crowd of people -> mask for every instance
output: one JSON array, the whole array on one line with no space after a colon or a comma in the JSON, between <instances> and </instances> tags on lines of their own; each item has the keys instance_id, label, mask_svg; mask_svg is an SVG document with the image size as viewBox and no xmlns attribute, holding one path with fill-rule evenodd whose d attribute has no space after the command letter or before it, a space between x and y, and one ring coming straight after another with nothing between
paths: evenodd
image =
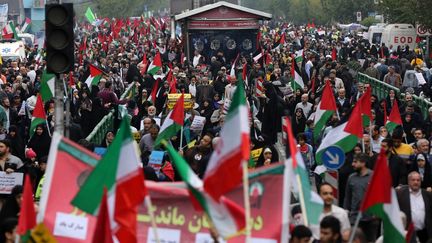
<instances>
[{"instance_id":1,"label":"crowd of people","mask_svg":"<svg viewBox=\"0 0 432 243\"><path fill-rule=\"evenodd\" d=\"M432 158L430 145L432 134L432 106L425 117L412 95L429 97L432 74L426 69L431 67L420 49L411 50L406 46L390 47L371 44L356 35L328 27L314 28L289 25L285 23L271 22L261 25L259 42L254 53L240 53L236 62L225 58L223 50L211 57L197 51L188 61L182 50L184 41L170 39L165 27L156 18L145 23L160 27L151 29L128 21L110 20L96 28L83 22L76 30L76 63L73 71L64 78L67 85L65 96L69 98L71 121L70 138L93 151L98 147L108 148L116 135L116 129L108 131L101 144L93 144L85 139L106 114L113 109L119 114L120 106L125 105L139 146L146 179L157 181L176 181L180 179L166 154L160 168L155 169L149 163L152 151L164 149L153 145L168 112L168 93L191 93L190 108L186 109L186 117L183 134L172 137L170 142L179 150L196 174L202 179L211 155L217 145L228 107L237 85L245 85L250 116L251 150L261 149L250 168L257 168L281 161L284 155L281 146L282 117L289 116L302 156L313 180L314 176L316 150L322 138L332 128L348 120L353 107L370 84L358 82L355 72L361 72L404 91L404 98L392 90L385 98L372 95L372 120L364 130L364 137L354 149L347 154L345 163L339 171L339 204L335 205L331 186L317 177L317 189L325 204L319 230L311 229L294 220L291 242L308 242L311 238L325 242L345 242L359 210L360 204L372 175L377 155L383 147L388 155L393 184L396 189L402 217L407 226L413 223L418 241L425 242L432 238ZM54 100L48 101L44 105L48 123L38 126L30 138L30 123L37 95L40 90L45 61L38 61L39 47L27 48L28 59L20 61L3 60L1 73L0 110L0 171L28 173L34 186L35 200L40 197L41 180L45 171L54 123ZM327 79L331 84L338 110L330 119L317 142L313 138L314 114ZM16 186L10 195L0 195L3 201L0 216L2 237L10 240L21 200L22 187ZM364 214L354 238L358 242L382 241L379 219ZM409 69L423 74L427 83L419 88L403 87L403 76ZM398 103L403 124L390 134L385 126L394 102ZM90 87L84 83L89 73L89 63L97 67L104 73L98 84ZM161 55L163 66L155 75L147 73L146 69L157 53ZM295 85L292 75L293 62L298 66L304 83L302 87ZM205 122L201 130L194 130L192 125L196 116L205 117ZM125 99L118 98L131 85L133 85ZM294 207L291 216L301 213L300 208ZM283 35L286 41L276 48ZM118 115L114 115L116 128L119 123ZM134 26L135 31L126 31L128 26ZM234 62L235 75L230 71ZM156 100L150 99L154 90ZM253 59L260 54L261 58Z\"/></svg>"}]
</instances>

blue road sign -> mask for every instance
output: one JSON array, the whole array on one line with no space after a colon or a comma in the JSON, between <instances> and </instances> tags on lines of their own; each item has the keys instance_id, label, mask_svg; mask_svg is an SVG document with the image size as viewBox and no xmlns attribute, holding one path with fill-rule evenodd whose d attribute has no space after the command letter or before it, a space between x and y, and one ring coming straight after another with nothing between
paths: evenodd
<instances>
[{"instance_id":1,"label":"blue road sign","mask_svg":"<svg viewBox=\"0 0 432 243\"><path fill-rule=\"evenodd\" d=\"M345 159L345 154L343 150L340 147L336 146L329 146L323 151L322 156L323 165L328 169L332 170L336 170L340 168L344 163Z\"/></svg>"}]
</instances>

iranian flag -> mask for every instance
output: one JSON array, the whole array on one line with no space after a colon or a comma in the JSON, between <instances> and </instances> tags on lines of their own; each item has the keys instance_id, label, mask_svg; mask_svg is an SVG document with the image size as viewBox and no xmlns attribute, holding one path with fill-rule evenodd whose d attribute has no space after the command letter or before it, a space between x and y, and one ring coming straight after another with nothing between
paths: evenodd
<instances>
[{"instance_id":1,"label":"iranian flag","mask_svg":"<svg viewBox=\"0 0 432 243\"><path fill-rule=\"evenodd\" d=\"M242 76L241 76L243 81L246 86L248 86L248 81L247 77L248 73L247 62L243 64L242 71Z\"/></svg>"},{"instance_id":2,"label":"iranian flag","mask_svg":"<svg viewBox=\"0 0 432 243\"><path fill-rule=\"evenodd\" d=\"M32 115L32 119L30 127L30 132L29 130L30 137L30 139L33 135L37 126L41 124L45 124L47 120L46 115L44 108L44 104L42 98L40 94L37 95L37 100Z\"/></svg>"},{"instance_id":3,"label":"iranian flag","mask_svg":"<svg viewBox=\"0 0 432 243\"><path fill-rule=\"evenodd\" d=\"M320 145L317 150L316 156L316 160L318 164L322 164L322 155L325 149L330 146L338 146L346 153L352 150L357 143L357 141L363 137L363 132L361 112L361 104L359 101L355 106L348 121L336 127L329 131L327 135L323 139Z\"/></svg>"},{"instance_id":4,"label":"iranian flag","mask_svg":"<svg viewBox=\"0 0 432 243\"><path fill-rule=\"evenodd\" d=\"M230 71L230 76L235 76L235 70L236 64L239 58L239 54L238 53L233 63L232 64Z\"/></svg>"},{"instance_id":5,"label":"iranian flag","mask_svg":"<svg viewBox=\"0 0 432 243\"><path fill-rule=\"evenodd\" d=\"M172 111L170 111L168 115L164 121L161 127L157 138L154 144L155 147L159 146L162 140L167 140L169 141L171 137L175 136L180 131L184 124L184 94L181 94L180 98L179 99L174 106Z\"/></svg>"},{"instance_id":6,"label":"iranian flag","mask_svg":"<svg viewBox=\"0 0 432 243\"><path fill-rule=\"evenodd\" d=\"M94 169L89 175L72 201L71 204L88 213L95 215L97 214L103 194L104 188L108 189L108 205L110 213L112 231L116 239L120 242L137 242L137 236L136 232L137 226L137 209L138 205L142 204L147 193L144 180L144 176L138 151L138 147L132 136L129 121L126 116L122 121L118 132L112 144L108 149L106 154L99 162Z\"/></svg>"},{"instance_id":7,"label":"iranian flag","mask_svg":"<svg viewBox=\"0 0 432 243\"><path fill-rule=\"evenodd\" d=\"M324 88L321 98L320 102L317 107L315 114L314 121L314 128L313 133L314 141L318 141L317 140L320 134L325 127L328 121L331 117L333 113L337 111L337 108L333 92L329 81L327 81Z\"/></svg>"},{"instance_id":8,"label":"iranian flag","mask_svg":"<svg viewBox=\"0 0 432 243\"><path fill-rule=\"evenodd\" d=\"M107 198L107 191L105 187L104 191L98 216L97 221L96 228L94 232L94 236L92 240L93 243L114 243L112 235L109 213Z\"/></svg>"},{"instance_id":9,"label":"iranian flag","mask_svg":"<svg viewBox=\"0 0 432 243\"><path fill-rule=\"evenodd\" d=\"M387 122L386 120L386 125L385 125L387 129L390 134L393 133L394 129L398 126L403 124L402 121L398 105L398 102L395 100L394 99L392 109L390 113Z\"/></svg>"},{"instance_id":10,"label":"iranian flag","mask_svg":"<svg viewBox=\"0 0 432 243\"><path fill-rule=\"evenodd\" d=\"M19 217L17 229L17 234L20 235L21 242L30 242L31 231L36 225L36 215L34 207L32 187L30 180L30 176L27 174L25 178L22 202Z\"/></svg>"},{"instance_id":11,"label":"iranian flag","mask_svg":"<svg viewBox=\"0 0 432 243\"><path fill-rule=\"evenodd\" d=\"M5 39L11 39L13 38L17 39L18 37L16 31L15 26L11 20L10 22L3 27L2 34L2 38Z\"/></svg>"},{"instance_id":12,"label":"iranian flag","mask_svg":"<svg viewBox=\"0 0 432 243\"><path fill-rule=\"evenodd\" d=\"M174 148L165 141L163 141L179 175L188 187L194 206L197 206L199 210L203 210L207 214L218 232L219 235L226 239L236 235L240 231L245 228L245 210L230 200L222 196L219 200L215 200L203 189L203 183L193 171L186 162L174 149Z\"/></svg>"},{"instance_id":13,"label":"iranian flag","mask_svg":"<svg viewBox=\"0 0 432 243\"><path fill-rule=\"evenodd\" d=\"M292 78L291 85L293 89L293 90L300 89L298 88L303 89L305 85L304 84L303 79L301 75L298 67L296 61L295 63L294 58L291 62L291 76Z\"/></svg>"},{"instance_id":14,"label":"iranian flag","mask_svg":"<svg viewBox=\"0 0 432 243\"><path fill-rule=\"evenodd\" d=\"M91 89L91 88L94 84L95 86L98 85L99 82L101 78L103 73L100 69L95 66L91 64L89 64L89 69L90 73L85 82L86 83L88 88Z\"/></svg>"},{"instance_id":15,"label":"iranian flag","mask_svg":"<svg viewBox=\"0 0 432 243\"><path fill-rule=\"evenodd\" d=\"M298 148L292 131L291 124L288 118L285 118L285 123L284 129L287 135L289 152L291 152L287 154L288 157L284 165L287 166L287 172L291 180L291 184L293 188L294 193L298 193L302 209L302 214L304 215L305 225L314 226L319 226L319 217L323 210L323 202L320 196L316 192L312 190L309 180L309 173L306 168L301 154Z\"/></svg>"},{"instance_id":16,"label":"iranian flag","mask_svg":"<svg viewBox=\"0 0 432 243\"><path fill-rule=\"evenodd\" d=\"M384 243L401 243L405 242L405 233L400 214L400 210L395 190L392 186L392 179L389 167L388 166L388 161L384 150L382 149L376 161L374 171L372 178L369 184L364 198L360 208L360 212L366 212L374 215L382 219L384 232L383 235L384 239L383 240Z\"/></svg>"},{"instance_id":17,"label":"iranian flag","mask_svg":"<svg viewBox=\"0 0 432 243\"><path fill-rule=\"evenodd\" d=\"M32 22L30 18L26 17L24 22L21 28L21 32L24 33L28 32L30 28L31 24L31 22Z\"/></svg>"},{"instance_id":18,"label":"iranian flag","mask_svg":"<svg viewBox=\"0 0 432 243\"><path fill-rule=\"evenodd\" d=\"M149 74L154 75L161 69L162 69L162 62L161 57L159 52L156 52L155 56L153 60L150 64L147 70L148 75Z\"/></svg>"},{"instance_id":19,"label":"iranian flag","mask_svg":"<svg viewBox=\"0 0 432 243\"><path fill-rule=\"evenodd\" d=\"M40 93L43 101L45 102L49 100L53 97L54 97L55 87L55 75L53 74L47 73L47 71L45 69L42 75L40 87Z\"/></svg>"},{"instance_id":20,"label":"iranian flag","mask_svg":"<svg viewBox=\"0 0 432 243\"><path fill-rule=\"evenodd\" d=\"M248 108L246 102L244 86L241 80L240 80L234 93L224 125L221 130L220 135L221 140L212 154L207 167L204 178L204 189L216 200L220 198L220 196L231 190L239 184L241 183L243 174L242 171L242 163L248 163L250 154L249 133L250 133L249 124Z\"/></svg>"},{"instance_id":21,"label":"iranian flag","mask_svg":"<svg viewBox=\"0 0 432 243\"><path fill-rule=\"evenodd\" d=\"M371 100L371 87L369 86L366 91L361 97L358 102L362 103L361 104L362 110L362 116L363 126L365 127L369 126L372 119Z\"/></svg>"}]
</instances>

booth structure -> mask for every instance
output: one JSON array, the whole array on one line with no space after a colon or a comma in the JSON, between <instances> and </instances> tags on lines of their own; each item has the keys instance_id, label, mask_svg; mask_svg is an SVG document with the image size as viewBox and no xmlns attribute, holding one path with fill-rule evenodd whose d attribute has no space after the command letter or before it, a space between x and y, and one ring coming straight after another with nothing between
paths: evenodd
<instances>
[{"instance_id":1,"label":"booth structure","mask_svg":"<svg viewBox=\"0 0 432 243\"><path fill-rule=\"evenodd\" d=\"M186 55L189 61L196 50L208 58L215 56L218 52L222 52L228 61L233 59L240 53L248 55L255 52L257 43L257 37L260 25L259 21L272 19L272 15L261 11L255 10L223 1L211 4L179 14L174 17L177 25L181 25L183 40L186 41L185 48Z\"/></svg>"}]
</instances>

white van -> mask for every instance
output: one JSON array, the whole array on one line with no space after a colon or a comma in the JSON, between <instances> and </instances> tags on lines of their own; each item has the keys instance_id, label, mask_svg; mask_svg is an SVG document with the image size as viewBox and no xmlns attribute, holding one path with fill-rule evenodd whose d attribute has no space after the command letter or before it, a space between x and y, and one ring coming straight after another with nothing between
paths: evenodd
<instances>
[{"instance_id":1,"label":"white van","mask_svg":"<svg viewBox=\"0 0 432 243\"><path fill-rule=\"evenodd\" d=\"M389 24L384 28L381 40L381 43L385 43L389 49L396 50L398 46L405 47L407 44L412 51L416 46L416 30L414 26L410 24Z\"/></svg>"},{"instance_id":2,"label":"white van","mask_svg":"<svg viewBox=\"0 0 432 243\"><path fill-rule=\"evenodd\" d=\"M368 36L367 38L371 44L381 44L382 34L384 30L385 26L385 24L384 23L380 23L375 25L370 26L368 32Z\"/></svg>"},{"instance_id":3,"label":"white van","mask_svg":"<svg viewBox=\"0 0 432 243\"><path fill-rule=\"evenodd\" d=\"M18 60L22 61L26 58L25 47L23 41L17 41L13 39L9 39L11 40L1 40L0 43L0 54L4 61L9 60L7 59L14 60Z\"/></svg>"}]
</instances>

